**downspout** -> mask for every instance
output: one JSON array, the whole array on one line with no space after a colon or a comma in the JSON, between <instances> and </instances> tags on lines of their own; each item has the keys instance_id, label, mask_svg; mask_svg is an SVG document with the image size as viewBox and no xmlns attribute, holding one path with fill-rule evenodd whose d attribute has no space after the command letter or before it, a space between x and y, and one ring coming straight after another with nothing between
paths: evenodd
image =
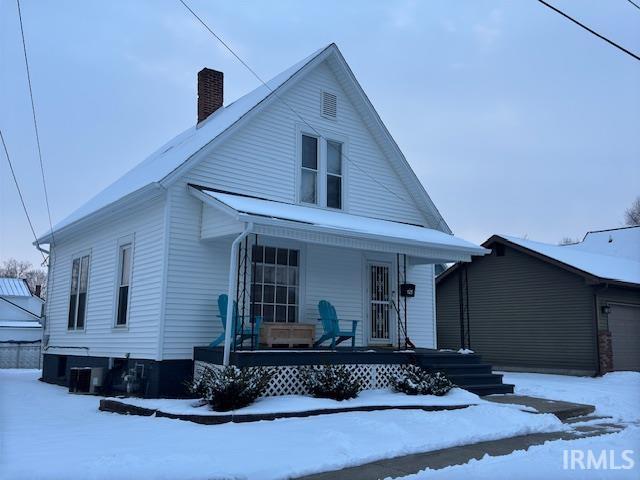
<instances>
[{"instance_id":1,"label":"downspout","mask_svg":"<svg viewBox=\"0 0 640 480\"><path fill-rule=\"evenodd\" d=\"M596 361L596 376L601 376L602 374L600 359L601 352L600 351L600 341L599 343L600 333L599 325L600 321L600 311L598 299L600 293L602 293L608 289L609 285L608 283L605 283L603 288L598 289L594 287L594 304L595 312L594 310L595 326L595 339Z\"/></svg>"},{"instance_id":2,"label":"downspout","mask_svg":"<svg viewBox=\"0 0 640 480\"><path fill-rule=\"evenodd\" d=\"M228 285L227 304L224 347L223 360L223 366L229 366L233 321L232 317L233 313L234 294L237 278L239 244L253 231L253 223L247 223L242 233L232 242L230 254L229 270Z\"/></svg>"}]
</instances>

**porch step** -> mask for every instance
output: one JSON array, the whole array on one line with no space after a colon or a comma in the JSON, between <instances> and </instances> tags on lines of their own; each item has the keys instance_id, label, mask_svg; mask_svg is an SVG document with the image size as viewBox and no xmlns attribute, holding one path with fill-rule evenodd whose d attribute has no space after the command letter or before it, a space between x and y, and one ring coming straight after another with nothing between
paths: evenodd
<instances>
[{"instance_id":1,"label":"porch step","mask_svg":"<svg viewBox=\"0 0 640 480\"><path fill-rule=\"evenodd\" d=\"M448 376L470 374L492 374L492 365L484 363L479 363L465 364L459 363L457 364L440 364L436 366L438 370L443 372Z\"/></svg>"},{"instance_id":2,"label":"porch step","mask_svg":"<svg viewBox=\"0 0 640 480\"><path fill-rule=\"evenodd\" d=\"M450 380L455 384L464 388L471 387L478 385L502 385L502 374L484 373L480 374L472 373L464 373L460 374L447 375Z\"/></svg>"},{"instance_id":3,"label":"porch step","mask_svg":"<svg viewBox=\"0 0 640 480\"><path fill-rule=\"evenodd\" d=\"M416 352L416 361L419 365L432 368L437 368L441 365L464 365L481 364L481 356L476 354L459 354L455 352L436 352L438 353L421 354Z\"/></svg>"},{"instance_id":4,"label":"porch step","mask_svg":"<svg viewBox=\"0 0 640 480\"><path fill-rule=\"evenodd\" d=\"M496 394L509 394L513 393L514 389L514 385L510 384L491 384L489 385L475 385L464 388L467 390L480 396Z\"/></svg>"}]
</instances>

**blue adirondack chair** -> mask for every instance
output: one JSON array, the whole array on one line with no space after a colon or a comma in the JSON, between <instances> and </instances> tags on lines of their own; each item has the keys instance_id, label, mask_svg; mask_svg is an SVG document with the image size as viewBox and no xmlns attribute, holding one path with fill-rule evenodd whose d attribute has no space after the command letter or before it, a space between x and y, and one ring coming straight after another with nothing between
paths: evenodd
<instances>
[{"instance_id":1,"label":"blue adirondack chair","mask_svg":"<svg viewBox=\"0 0 640 480\"><path fill-rule=\"evenodd\" d=\"M235 346L241 346L245 340L250 339L253 335L254 339L253 345L258 346L259 336L262 320L262 316L255 316L253 330L250 321L242 328L241 323L242 317L238 315L238 309L237 302L233 301L233 330L235 333L234 337L235 341ZM220 314L217 316L221 322L223 330L219 337L212 341L209 346L214 347L224 342L226 327L226 318L228 301L228 297L225 293L218 296L218 305Z\"/></svg>"},{"instance_id":2,"label":"blue adirondack chair","mask_svg":"<svg viewBox=\"0 0 640 480\"><path fill-rule=\"evenodd\" d=\"M326 300L321 300L318 305L320 315L323 328L323 334L319 340L314 343L314 347L317 347L327 340L331 340L331 348L334 349L340 342L351 339L352 347L355 347L355 337L358 320L352 320L351 331L345 330L340 330L339 321L335 308Z\"/></svg>"}]
</instances>

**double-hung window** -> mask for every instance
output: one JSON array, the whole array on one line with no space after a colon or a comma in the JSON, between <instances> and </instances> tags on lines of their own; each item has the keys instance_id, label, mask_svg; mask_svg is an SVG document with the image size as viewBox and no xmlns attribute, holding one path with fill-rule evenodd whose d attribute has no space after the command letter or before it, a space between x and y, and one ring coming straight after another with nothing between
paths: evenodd
<instances>
[{"instance_id":1,"label":"double-hung window","mask_svg":"<svg viewBox=\"0 0 640 480\"><path fill-rule=\"evenodd\" d=\"M312 204L333 209L343 209L344 172L343 157L344 144L338 141L327 139L323 136L317 137L307 134L301 133L301 152L300 203Z\"/></svg>"},{"instance_id":2,"label":"double-hung window","mask_svg":"<svg viewBox=\"0 0 640 480\"><path fill-rule=\"evenodd\" d=\"M253 317L262 315L264 322L287 322L292 323L297 321L299 296L299 250L253 245L252 252L253 269L252 273L253 279L251 287L251 298L253 309Z\"/></svg>"},{"instance_id":3,"label":"double-hung window","mask_svg":"<svg viewBox=\"0 0 640 480\"><path fill-rule=\"evenodd\" d=\"M327 164L326 187L326 201L327 207L341 209L342 207L342 144L334 141L328 140L327 143Z\"/></svg>"},{"instance_id":4,"label":"double-hung window","mask_svg":"<svg viewBox=\"0 0 640 480\"><path fill-rule=\"evenodd\" d=\"M68 330L80 330L84 329L85 324L87 301L88 274L90 259L89 255L84 255L73 259L72 264L71 289L70 290L68 320Z\"/></svg>"},{"instance_id":5,"label":"double-hung window","mask_svg":"<svg viewBox=\"0 0 640 480\"><path fill-rule=\"evenodd\" d=\"M302 202L307 203L316 204L318 200L318 138L307 135L302 135L302 156L301 189L300 198Z\"/></svg>"},{"instance_id":6,"label":"double-hung window","mask_svg":"<svg viewBox=\"0 0 640 480\"><path fill-rule=\"evenodd\" d=\"M116 327L122 326L126 326L128 320L129 300L129 290L131 275L132 243L128 242L120 245L119 249L118 264L117 296L116 319Z\"/></svg>"}]
</instances>

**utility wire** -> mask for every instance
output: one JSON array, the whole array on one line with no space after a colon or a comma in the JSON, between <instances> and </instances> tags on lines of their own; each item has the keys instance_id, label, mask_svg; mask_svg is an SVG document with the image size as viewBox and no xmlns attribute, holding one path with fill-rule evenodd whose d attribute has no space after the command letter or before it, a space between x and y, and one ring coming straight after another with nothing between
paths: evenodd
<instances>
[{"instance_id":1,"label":"utility wire","mask_svg":"<svg viewBox=\"0 0 640 480\"><path fill-rule=\"evenodd\" d=\"M26 69L33 121L39 161L46 205L51 235L51 243L55 244L53 233L53 229L51 213L43 163L41 147L34 100L31 78L26 45L22 18L20 4L20 0L16 0L17 4L21 35L23 48L24 58Z\"/></svg>"},{"instance_id":2,"label":"utility wire","mask_svg":"<svg viewBox=\"0 0 640 480\"><path fill-rule=\"evenodd\" d=\"M614 47L629 55L639 61L640 61L640 56L639 56L616 43L602 35L593 30L587 26L576 20L557 8L551 5L543 0L536 0L540 3L551 9L569 20L584 29L608 43Z\"/></svg>"},{"instance_id":3,"label":"utility wire","mask_svg":"<svg viewBox=\"0 0 640 480\"><path fill-rule=\"evenodd\" d=\"M184 0L179 0L182 4L204 27L208 32L212 35L248 70L272 93L286 106L309 128L319 137L327 141L327 138L316 129L291 106L270 87L244 60L205 23L203 19L194 12ZM405 203L411 200L402 197L382 183L342 152L342 156L344 157L359 170L377 184Z\"/></svg>"},{"instance_id":4,"label":"utility wire","mask_svg":"<svg viewBox=\"0 0 640 480\"><path fill-rule=\"evenodd\" d=\"M640 5L637 4L631 0L627 0L628 4L629 3L635 7L640 10Z\"/></svg>"},{"instance_id":5,"label":"utility wire","mask_svg":"<svg viewBox=\"0 0 640 480\"><path fill-rule=\"evenodd\" d=\"M2 143L4 150L10 169L16 188L18 192L21 203L26 217L30 228L34 237L36 245L40 246L39 245L36 233L25 203L24 198L17 179L9 154L2 131L0 128L0 139ZM46 258L43 252L39 250L43 257L43 259L46 263Z\"/></svg>"}]
</instances>

